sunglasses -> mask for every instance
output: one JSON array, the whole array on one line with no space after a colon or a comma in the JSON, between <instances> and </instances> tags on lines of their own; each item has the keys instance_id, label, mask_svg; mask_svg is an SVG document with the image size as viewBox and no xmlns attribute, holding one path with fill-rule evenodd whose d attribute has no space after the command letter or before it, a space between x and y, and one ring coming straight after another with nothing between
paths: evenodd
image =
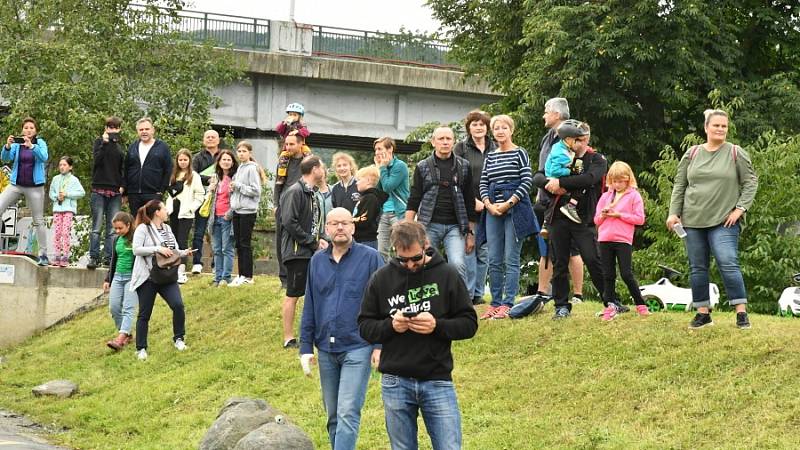
<instances>
[{"instance_id":1,"label":"sunglasses","mask_svg":"<svg viewBox=\"0 0 800 450\"><path fill-rule=\"evenodd\" d=\"M425 251L423 251L423 252L417 255L412 256L408 257L398 256L394 256L394 258L398 263L403 264L404 264L410 261L413 262L418 262L422 260L425 256Z\"/></svg>"}]
</instances>

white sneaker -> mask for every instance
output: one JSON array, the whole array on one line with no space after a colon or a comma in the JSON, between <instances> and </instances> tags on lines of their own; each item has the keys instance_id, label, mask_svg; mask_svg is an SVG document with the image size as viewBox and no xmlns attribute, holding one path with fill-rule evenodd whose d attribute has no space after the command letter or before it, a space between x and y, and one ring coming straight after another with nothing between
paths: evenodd
<instances>
[{"instance_id":1,"label":"white sneaker","mask_svg":"<svg viewBox=\"0 0 800 450\"><path fill-rule=\"evenodd\" d=\"M250 284L248 285L253 285L254 283L254 282L253 278L250 278L242 277L241 281L241 285Z\"/></svg>"},{"instance_id":2,"label":"white sneaker","mask_svg":"<svg viewBox=\"0 0 800 450\"><path fill-rule=\"evenodd\" d=\"M178 338L174 343L175 348L179 351L183 351L186 350L187 347L183 340L184 339Z\"/></svg>"},{"instance_id":3,"label":"white sneaker","mask_svg":"<svg viewBox=\"0 0 800 450\"><path fill-rule=\"evenodd\" d=\"M180 284L185 284L188 280L186 273L179 273L177 283Z\"/></svg>"},{"instance_id":4,"label":"white sneaker","mask_svg":"<svg viewBox=\"0 0 800 450\"><path fill-rule=\"evenodd\" d=\"M243 276L239 276L234 279L227 285L230 287L237 287L241 285L245 279Z\"/></svg>"},{"instance_id":5,"label":"white sneaker","mask_svg":"<svg viewBox=\"0 0 800 450\"><path fill-rule=\"evenodd\" d=\"M136 356L138 360L143 361L145 361L148 357L148 353L147 355L146 349L141 349L136 352Z\"/></svg>"},{"instance_id":6,"label":"white sneaker","mask_svg":"<svg viewBox=\"0 0 800 450\"><path fill-rule=\"evenodd\" d=\"M191 270L192 274L199 274L202 272L203 266L200 264L194 264Z\"/></svg>"}]
</instances>

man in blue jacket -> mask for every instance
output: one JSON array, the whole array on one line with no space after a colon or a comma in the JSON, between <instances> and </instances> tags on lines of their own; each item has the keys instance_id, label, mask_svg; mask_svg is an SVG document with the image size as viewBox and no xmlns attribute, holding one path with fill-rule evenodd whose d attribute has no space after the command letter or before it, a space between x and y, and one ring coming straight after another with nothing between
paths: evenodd
<instances>
[{"instance_id":1,"label":"man in blue jacket","mask_svg":"<svg viewBox=\"0 0 800 450\"><path fill-rule=\"evenodd\" d=\"M129 147L125 161L126 177L126 193L131 213L135 216L139 208L152 199L161 199L169 184L173 168L172 158L169 146L162 141L155 138L155 130L152 119L145 117L136 121L136 128L139 139L135 140Z\"/></svg>"},{"instance_id":2,"label":"man in blue jacket","mask_svg":"<svg viewBox=\"0 0 800 450\"><path fill-rule=\"evenodd\" d=\"M357 321L363 293L372 274L384 265L383 259L376 250L353 241L355 227L351 213L346 208L335 208L328 213L325 225L326 233L331 238L331 245L326 249L315 254L310 261L301 327L300 360L306 375L310 375L310 364L314 361L313 346L317 347L323 401L327 414L327 427L332 449L355 449L359 430L361 409L364 403L371 363L376 366L381 352L360 337Z\"/></svg>"}]
</instances>

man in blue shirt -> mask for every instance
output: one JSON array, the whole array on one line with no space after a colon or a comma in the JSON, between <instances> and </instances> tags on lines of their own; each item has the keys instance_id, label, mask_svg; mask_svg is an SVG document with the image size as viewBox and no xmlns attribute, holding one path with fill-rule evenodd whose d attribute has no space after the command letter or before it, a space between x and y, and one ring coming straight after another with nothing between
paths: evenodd
<instances>
[{"instance_id":1,"label":"man in blue shirt","mask_svg":"<svg viewBox=\"0 0 800 450\"><path fill-rule=\"evenodd\" d=\"M304 307L301 322L300 362L306 375L310 376L310 366L314 361L313 346L317 347L323 401L327 414L327 426L332 450L355 449L359 430L361 409L364 404L371 364L376 367L380 357L380 349L371 345L360 336L357 321L363 293L372 274L385 264L377 250L352 241L355 228L352 215L346 208L335 208L328 213L325 227L332 244L327 249L317 252L311 259L308 272Z\"/></svg>"}]
</instances>

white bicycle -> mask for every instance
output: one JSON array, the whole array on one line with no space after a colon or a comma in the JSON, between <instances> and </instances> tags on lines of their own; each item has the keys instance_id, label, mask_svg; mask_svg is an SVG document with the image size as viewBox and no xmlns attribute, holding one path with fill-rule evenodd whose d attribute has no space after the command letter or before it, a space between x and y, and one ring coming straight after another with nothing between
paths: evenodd
<instances>
[{"instance_id":1,"label":"white bicycle","mask_svg":"<svg viewBox=\"0 0 800 450\"><path fill-rule=\"evenodd\" d=\"M649 310L653 312L664 310L685 311L691 311L693 307L692 294L691 289L677 286L671 282L682 274L680 272L664 265L657 266L663 271L663 276L659 280L652 284L644 285L640 286L640 292ZM709 289L710 307L713 309L719 302L719 290L716 284L710 282Z\"/></svg>"}]
</instances>

